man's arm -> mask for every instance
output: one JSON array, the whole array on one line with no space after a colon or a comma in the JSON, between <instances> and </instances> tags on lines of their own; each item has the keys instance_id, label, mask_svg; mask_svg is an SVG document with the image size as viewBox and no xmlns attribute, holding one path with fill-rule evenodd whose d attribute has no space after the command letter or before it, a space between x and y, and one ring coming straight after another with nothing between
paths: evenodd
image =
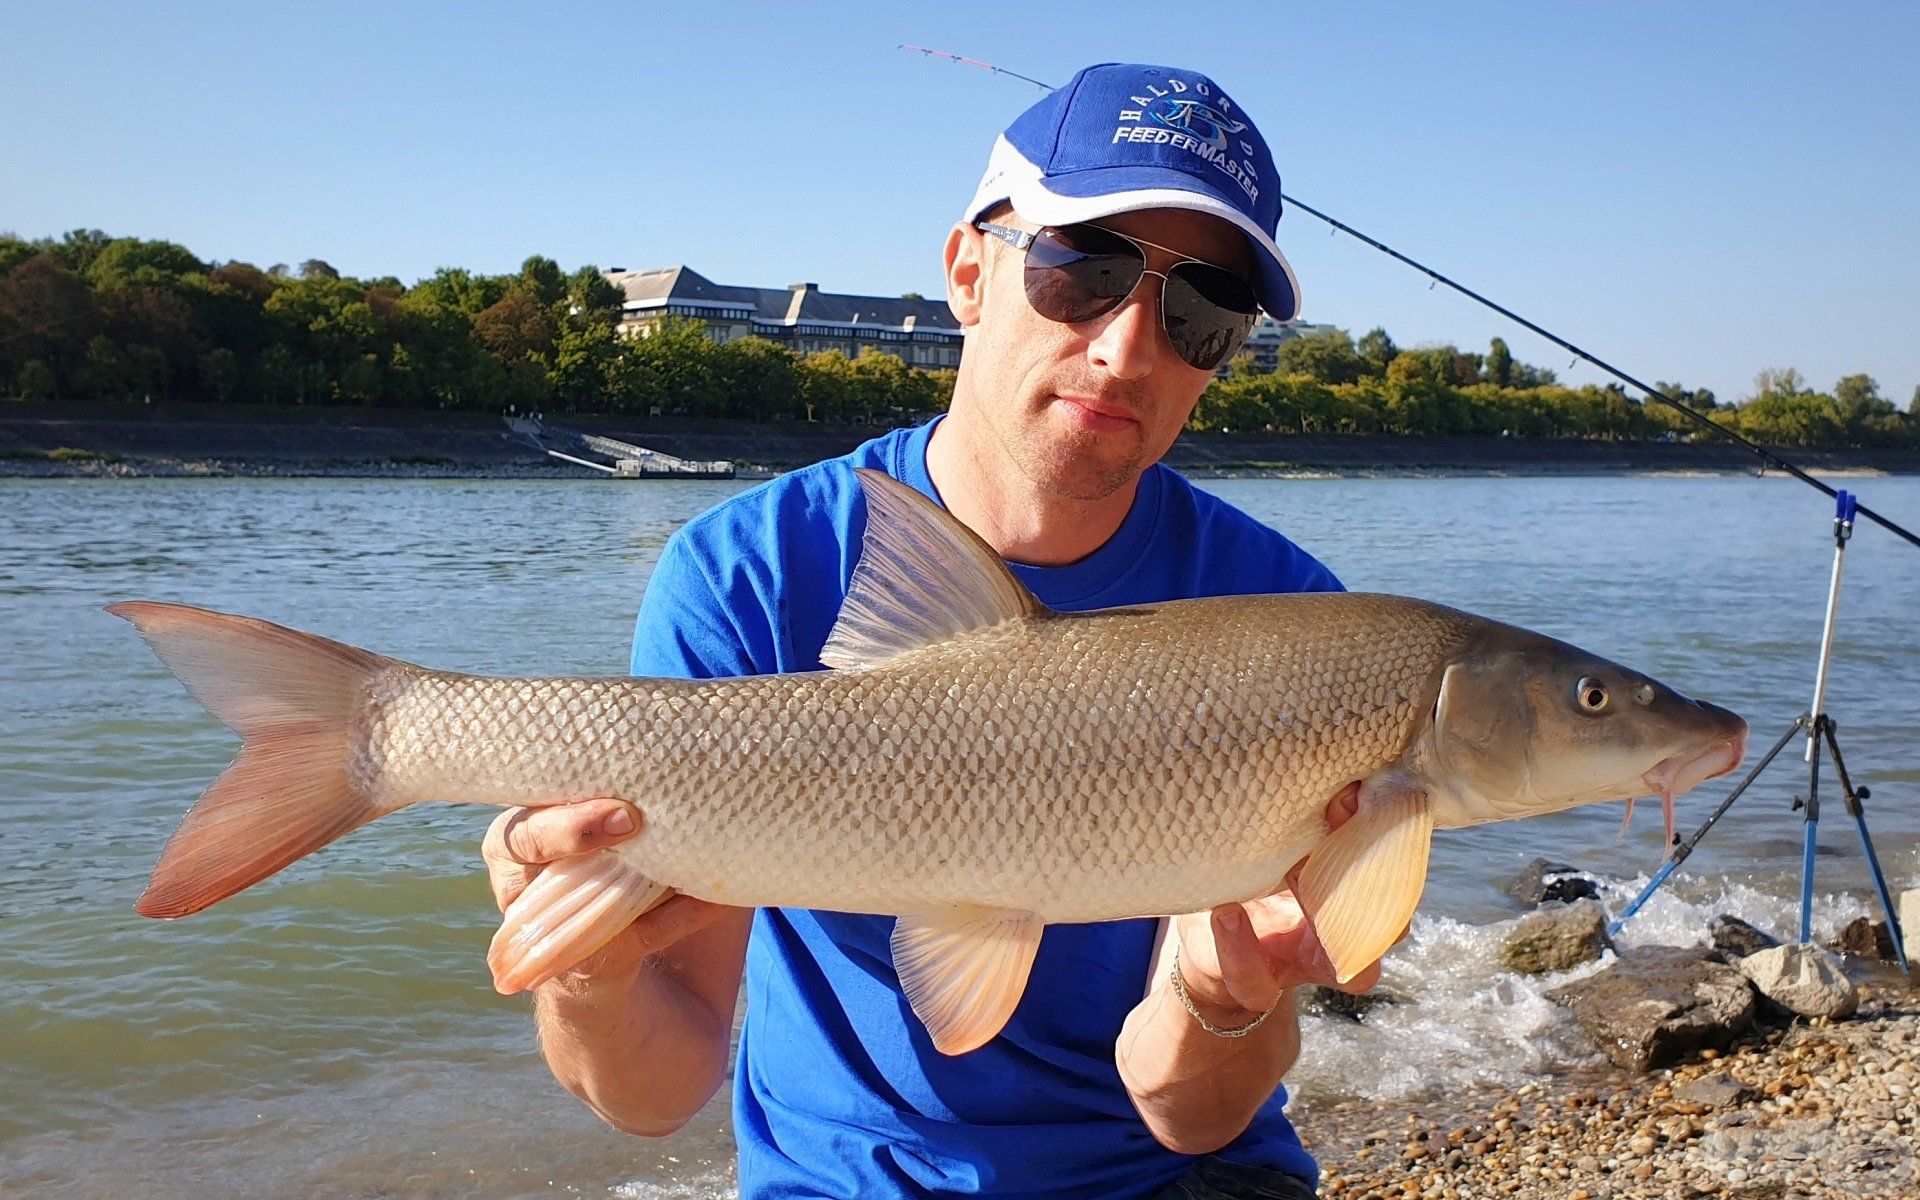
<instances>
[{"instance_id":1,"label":"man's arm","mask_svg":"<svg viewBox=\"0 0 1920 1200\"><path fill-rule=\"evenodd\" d=\"M535 1016L541 1048L556 1078L611 1125L629 1133L657 1137L677 1130L703 1107L724 1080L753 912L676 895L635 921L594 957L535 990ZM682 536L667 544L649 582L635 630L631 669L638 676L702 678L753 673L770 647L748 644L769 637L766 612L752 603L726 599ZM496 900L503 910L547 862L601 848L634 835L644 817L634 807L613 798L543 809L509 811L493 823L482 846Z\"/></svg>"},{"instance_id":2,"label":"man's arm","mask_svg":"<svg viewBox=\"0 0 1920 1200\"><path fill-rule=\"evenodd\" d=\"M594 957L534 990L536 1025L543 1053L557 1080L613 1127L638 1135L661 1136L676 1130L706 1105L724 1077L752 912L676 895L629 926ZM504 910L546 862L606 847L631 835L638 825L633 807L609 798L538 810L509 810L490 826L482 850L497 903Z\"/></svg>"},{"instance_id":3,"label":"man's arm","mask_svg":"<svg viewBox=\"0 0 1920 1200\"><path fill-rule=\"evenodd\" d=\"M1334 971L1291 891L1282 891L1260 899L1175 918L1163 930L1146 996L1130 1013L1115 1046L1120 1076L1144 1122L1162 1144L1177 1152L1197 1155L1216 1151L1243 1133L1299 1056L1300 1034L1293 993L1298 986L1321 984L1361 993L1378 981L1377 963L1345 985L1335 982ZM1259 1027L1242 1037L1227 1037L1208 1031L1179 998L1172 981L1176 948L1181 979L1194 1009L1218 1030L1240 1030L1269 1013ZM1358 793L1356 785L1343 791L1327 808L1329 827L1336 828L1352 814Z\"/></svg>"}]
</instances>

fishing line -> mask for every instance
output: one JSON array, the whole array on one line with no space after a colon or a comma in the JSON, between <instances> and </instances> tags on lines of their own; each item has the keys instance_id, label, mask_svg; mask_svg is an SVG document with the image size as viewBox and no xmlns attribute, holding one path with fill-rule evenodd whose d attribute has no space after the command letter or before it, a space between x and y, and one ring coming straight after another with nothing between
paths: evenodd
<instances>
[{"instance_id":1,"label":"fishing line","mask_svg":"<svg viewBox=\"0 0 1920 1200\"><path fill-rule=\"evenodd\" d=\"M1329 225L1331 235L1343 232L1429 277L1429 290L1439 283L1574 354L1576 361L1584 361L1688 417L1692 421L1754 452L1763 461L1839 501L1841 493L1775 452L1744 437L1688 405L1669 396L1562 337L1442 273L1347 224L1283 192L1281 201ZM902 45L898 48L1022 80L1046 92L1053 86L976 59L911 45ZM1920 549L1920 536L1849 497L1853 510Z\"/></svg>"}]
</instances>

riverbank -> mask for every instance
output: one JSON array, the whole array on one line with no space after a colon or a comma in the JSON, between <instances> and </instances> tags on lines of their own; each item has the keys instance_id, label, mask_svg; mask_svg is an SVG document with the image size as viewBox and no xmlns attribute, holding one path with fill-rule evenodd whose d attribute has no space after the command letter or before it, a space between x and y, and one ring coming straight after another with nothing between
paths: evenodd
<instances>
[{"instance_id":1,"label":"riverbank","mask_svg":"<svg viewBox=\"0 0 1920 1200\"><path fill-rule=\"evenodd\" d=\"M1914 1149L1920 1130L1920 996L1904 985L1863 988L1860 1012L1846 1021L1799 1023L1754 1034L1727 1053L1664 1071L1636 1075L1609 1065L1550 1075L1517 1088L1480 1088L1433 1100L1359 1100L1299 1108L1292 1114L1304 1138L1323 1165L1322 1194L1330 1200L1418 1197L1422 1200L1623 1200L1728 1197L1734 1200L1846 1200L1920 1196L1920 1160Z\"/></svg>"},{"instance_id":2,"label":"riverbank","mask_svg":"<svg viewBox=\"0 0 1920 1200\"><path fill-rule=\"evenodd\" d=\"M431 411L257 407L207 404L119 405L13 403L0 406L0 477L267 477L577 478L597 473L547 456L491 415ZM1736 445L1462 437L1220 435L1184 434L1166 459L1170 465L1203 478L1253 476L1719 474L1753 473L1760 463L1752 453ZM687 459L734 461L744 477L767 476L845 453L878 431L875 427L653 418L565 417L564 424ZM1824 473L1920 474L1920 450L1819 451L1795 448L1784 453L1791 461Z\"/></svg>"}]
</instances>

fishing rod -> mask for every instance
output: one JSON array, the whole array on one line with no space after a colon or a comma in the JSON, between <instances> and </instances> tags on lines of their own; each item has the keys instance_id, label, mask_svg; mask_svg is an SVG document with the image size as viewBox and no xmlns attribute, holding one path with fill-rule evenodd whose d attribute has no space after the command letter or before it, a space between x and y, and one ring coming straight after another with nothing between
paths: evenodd
<instances>
[{"instance_id":1,"label":"fishing rod","mask_svg":"<svg viewBox=\"0 0 1920 1200\"><path fill-rule=\"evenodd\" d=\"M1583 361L1687 416L1690 420L1752 451L1768 465L1787 473L1839 502L1843 494L1771 450L1718 423L1695 408L1677 400L1531 320L1425 264L1342 221L1283 192L1282 201L1410 267L1439 284L1512 321L1574 355L1577 360ZM1053 91L1053 86L974 58L904 43L898 48L1024 81L1043 91ZM1850 497L1853 510L1920 549L1920 536Z\"/></svg>"}]
</instances>

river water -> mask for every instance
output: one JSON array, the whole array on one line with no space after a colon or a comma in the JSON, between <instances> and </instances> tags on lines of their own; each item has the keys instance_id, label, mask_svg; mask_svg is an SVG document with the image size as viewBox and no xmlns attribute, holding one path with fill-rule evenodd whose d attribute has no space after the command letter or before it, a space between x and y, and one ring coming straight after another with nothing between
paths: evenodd
<instances>
[{"instance_id":1,"label":"river water","mask_svg":"<svg viewBox=\"0 0 1920 1200\"><path fill-rule=\"evenodd\" d=\"M679 523L746 484L580 481L0 480L0 838L0 1194L88 1197L714 1195L732 1179L724 1097L679 1135L652 1143L609 1132L549 1079L533 1047L525 1000L494 995L482 957L494 919L475 848L491 811L439 805L397 814L206 913L174 924L143 920L130 906L184 807L230 758L235 741L193 703L103 603L135 597L177 600L265 617L437 667L500 673L616 673L624 666L630 621L661 545ZM1746 714L1761 750L1808 706L1831 556L1829 500L1780 477L1686 478L1225 480L1205 484L1316 552L1354 588L1417 594L1576 641ZM1523 1078L1590 1054L1534 983L1503 975L1494 964L1500 926L1519 910L1503 887L1531 856L1548 855L1605 874L1616 911L1661 859L1659 819L1643 810L1623 836L1615 806L1440 835L1423 914L1387 964L1386 984L1406 999L1362 1025L1310 1018L1294 1089L1304 1097L1394 1096ZM1864 523L1851 548L1830 700L1888 877L1897 889L1920 882L1920 552ZM1801 822L1788 806L1806 781L1796 749L1763 777L1620 940L1697 941L1713 913L1730 910L1784 934L1796 928ZM1836 803L1822 825L1816 933L1871 909L1868 876L1851 823ZM1848 481L1888 516L1920 528L1920 478ZM1681 829L1694 827L1727 790L1723 780L1680 802Z\"/></svg>"}]
</instances>

